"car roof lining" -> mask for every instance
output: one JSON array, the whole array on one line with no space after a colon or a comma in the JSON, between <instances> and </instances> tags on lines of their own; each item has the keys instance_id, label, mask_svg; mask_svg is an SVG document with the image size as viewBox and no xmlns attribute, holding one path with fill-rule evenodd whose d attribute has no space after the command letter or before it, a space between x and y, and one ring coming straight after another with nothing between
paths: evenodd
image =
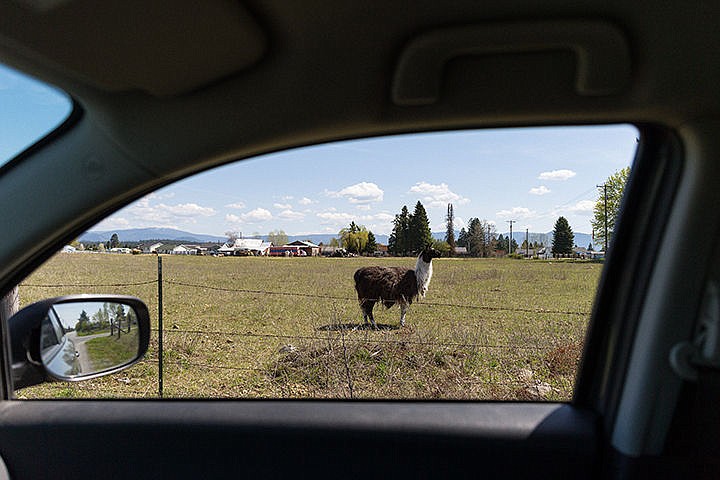
<instances>
[{"instance_id":1,"label":"car roof lining","mask_svg":"<svg viewBox=\"0 0 720 480\"><path fill-rule=\"evenodd\" d=\"M91 0L67 0L55 3L27 1L23 4L10 2L0 4L0 28L5 37L34 57L61 66L68 75L104 91L139 90L155 96L179 95L202 87L247 68L259 60L266 50L266 36L251 15L240 3L227 0L211 0L200 2L189 0L162 0L150 2L130 2L123 0L108 0L100 5Z\"/></svg>"}]
</instances>

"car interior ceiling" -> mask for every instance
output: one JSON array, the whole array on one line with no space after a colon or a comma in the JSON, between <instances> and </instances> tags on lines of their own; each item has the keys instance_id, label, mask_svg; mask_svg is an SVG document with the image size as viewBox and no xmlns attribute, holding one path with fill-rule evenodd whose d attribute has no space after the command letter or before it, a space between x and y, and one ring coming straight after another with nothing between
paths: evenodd
<instances>
[{"instance_id":1,"label":"car interior ceiling","mask_svg":"<svg viewBox=\"0 0 720 480\"><path fill-rule=\"evenodd\" d=\"M0 188L14 199L13 211L3 213L3 223L27 226L6 240L0 253L1 292L6 292L67 242L108 214L166 184L224 163L282 149L342 139L410 132L509 126L626 123L638 125L648 143L638 156L648 156L633 186L639 197L656 203L627 206L637 217L624 220L626 237L618 240L634 253L634 270L609 269L602 284L610 306L595 309L615 330L596 342L595 354L605 354L622 332L623 315L633 316L635 336L625 336L619 373L608 371L603 359L591 359L583 372L616 377L613 421L598 426L594 415L563 406L555 411L547 405L516 405L519 419L500 406L492 412L478 407L471 417L486 426L494 413L513 437L541 441L561 437L574 422L582 423L584 433L606 431L630 458L660 453L669 430L677 453L696 447L682 432L692 419L674 415L677 398L691 406L697 389L661 378L669 368L660 352L680 338L691 337L695 326L686 322L699 309L707 280L717 274L709 244L690 247L682 233L706 229L716 238L720 222L711 211L699 218L700 205L717 205L715 182L720 178L718 130L720 3L590 1L500 2L424 2L411 6L404 2L270 1L162 1L139 4L118 0L105 1L102 10L91 0L44 1L0 1L0 61L68 91L76 103L74 114L58 132L2 169ZM130 430L158 443L177 433L177 457L194 455L175 421L187 412L187 429L202 440L223 443L202 468L192 467L184 473L220 473L236 447L261 452L253 465L256 473L279 473L281 466L259 464L271 457L279 437L286 440L288 458L308 468L340 467L345 457L331 427L339 425L352 434L346 445L357 447L381 439L398 448L398 456L411 458L415 447L428 454L412 472L440 471L448 458L458 463L448 472L461 475L468 459L484 448L483 459L532 453L540 463L546 451L507 441L508 451L486 439L472 438L471 423L457 425L452 414L435 405L416 405L377 432L370 420L387 406L364 404L352 413L332 403L314 418L310 404L290 406L279 416L272 404L245 403L247 411L225 410L223 403L210 404L204 414L189 404L164 413L162 404L152 405L125 431L108 429L102 405L89 403L81 413L42 403L23 407L9 428L0 428L0 451L18 459L30 439L5 448L50 410L65 416L54 442L74 443L73 431L84 433L79 449L110 440L129 443L128 451L141 456L142 448L127 441ZM546 473L553 473L554 462L574 462L579 477L597 446L590 434L583 445L555 445ZM373 464L392 465L392 451L373 450L367 462L352 465L371 475ZM117 466L127 475L142 467L149 478L167 472L147 458L134 465ZM598 392L597 377L581 377L582 403ZM653 258L641 258L634 242L654 236ZM306 456L304 430L313 446L338 456ZM138 413L131 403L116 406L118 418L127 419ZM642 299L617 295L618 286L643 289ZM435 452L423 443L424 435L437 441L433 427L444 432ZM79 176L87 181L83 191L63 187ZM259 445L249 432L266 425ZM96 458L111 463L116 454L108 450ZM650 426L654 415L666 417L666 424ZM49 463L61 469L62 455L57 453ZM701 409L716 425L707 405ZM656 400L659 406L640 414ZM33 470L31 458L22 464ZM35 192L21 187L33 183Z\"/></svg>"}]
</instances>

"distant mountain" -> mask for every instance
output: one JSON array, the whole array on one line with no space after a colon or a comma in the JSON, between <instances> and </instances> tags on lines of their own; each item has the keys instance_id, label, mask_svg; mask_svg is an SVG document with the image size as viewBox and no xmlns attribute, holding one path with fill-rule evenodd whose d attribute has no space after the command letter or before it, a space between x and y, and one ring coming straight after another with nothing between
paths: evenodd
<instances>
[{"instance_id":1,"label":"distant mountain","mask_svg":"<svg viewBox=\"0 0 720 480\"><path fill-rule=\"evenodd\" d=\"M204 243L209 242L224 243L228 237L193 233L170 228L139 228L137 229L125 229L102 231L90 231L86 232L79 237L79 241L87 243L104 242L108 242L113 234L117 234L118 238L121 243L135 242L140 242L152 240L161 240L176 241L192 243ZM288 236L289 242L300 240L308 240L317 244L321 243L328 244L332 238L338 238L338 235L324 234L311 234L309 235L292 235ZM388 240L388 235L376 235L376 242L386 244ZM259 238L267 241L268 237L262 234Z\"/></svg>"},{"instance_id":2,"label":"distant mountain","mask_svg":"<svg viewBox=\"0 0 720 480\"><path fill-rule=\"evenodd\" d=\"M79 242L92 243L109 241L112 235L116 233L121 243L138 242L153 240L163 240L193 243L205 243L209 242L224 243L228 237L193 233L170 228L140 228L134 229L99 231L87 231L79 237ZM300 240L308 240L316 244L328 244L334 238L338 238L338 235L326 234L311 234L307 235L288 235L289 242ZM545 245L552 245L552 232L544 233L529 232L529 242L541 242ZM575 233L575 245L586 248L592 241L591 234ZM513 237L520 246L525 239L525 231L513 232ZM387 245L389 239L388 235L376 234L376 242ZM446 232L433 232L432 237L438 240L443 240ZM259 237L267 242L268 237L263 235ZM592 245L597 250L603 246ZM502 236L507 236L509 232L503 232ZM460 233L456 231L456 238Z\"/></svg>"},{"instance_id":3,"label":"distant mountain","mask_svg":"<svg viewBox=\"0 0 720 480\"><path fill-rule=\"evenodd\" d=\"M118 238L121 243L134 242L140 242L150 240L171 240L175 241L199 243L212 242L217 242L221 243L225 241L226 237L192 233L170 228L140 228L136 229L115 230L103 231L90 231L86 232L79 237L80 242L108 242L113 234L117 234Z\"/></svg>"}]
</instances>

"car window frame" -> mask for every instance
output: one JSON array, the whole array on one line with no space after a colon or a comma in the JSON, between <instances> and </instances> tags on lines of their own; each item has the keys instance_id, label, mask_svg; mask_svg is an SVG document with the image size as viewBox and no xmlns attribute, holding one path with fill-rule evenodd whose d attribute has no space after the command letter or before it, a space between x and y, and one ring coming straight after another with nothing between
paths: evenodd
<instances>
[{"instance_id":1,"label":"car window frame","mask_svg":"<svg viewBox=\"0 0 720 480\"><path fill-rule=\"evenodd\" d=\"M606 405L590 394L597 388L588 379L596 378L599 364L596 347L589 346L607 342L610 335L618 330L611 325L602 326L595 320L598 315L603 314L600 306L610 294L605 291L602 296L602 301L598 302L600 295L600 285L596 295L596 299L586 335L586 346L582 356L582 361L577 373L574 393L569 403L598 412L604 412L609 411ZM640 137L632 172L640 165L653 162L652 154L660 147L650 148L647 142L666 142L675 136L666 128L630 122L613 122L613 124L627 123L637 128ZM40 144L50 144L55 136L62 135L64 130L72 128L72 122L76 122L82 118L82 109L74 107L73 112L76 116L71 114L66 122L41 140ZM92 222L96 222L149 193L144 191L131 198L118 203L111 211L105 212L102 218L96 217ZM631 175L633 186L627 190L632 190L632 196L645 195L646 186L644 181L637 179L639 175ZM26 266L25 271L30 273L50 257L54 253L50 253L37 258ZM64 239L73 238L82 233L83 229L75 229L64 235L62 240L55 243L54 248L58 249L65 243ZM184 174L184 178L221 166L221 164ZM30 156L34 150L43 146L35 144L17 157ZM575 123L555 126L580 126L603 125L608 123L579 124ZM504 126L483 127L482 129L518 128L518 125ZM164 182L160 185L153 188L153 191L181 179L173 179ZM608 284L607 275L604 267L600 284ZM354 139L371 138L376 138L377 134L364 137L358 134ZM615 362L627 361L627 355L621 355ZM235 159L221 163L228 164L241 160ZM46 247L45 251L55 252L52 247ZM539 125L524 125L530 129ZM618 231L623 232L623 228L620 222ZM510 400L509 403L516 402L525 403L519 400ZM622 381L618 379L615 385L622 385ZM626 340L630 343L632 338L627 335ZM263 154L259 154L247 158L256 158ZM13 391L10 387L9 391L11 399ZM285 150L300 147L292 146ZM623 240L618 240L621 245ZM479 399L475 401L486 401Z\"/></svg>"}]
</instances>

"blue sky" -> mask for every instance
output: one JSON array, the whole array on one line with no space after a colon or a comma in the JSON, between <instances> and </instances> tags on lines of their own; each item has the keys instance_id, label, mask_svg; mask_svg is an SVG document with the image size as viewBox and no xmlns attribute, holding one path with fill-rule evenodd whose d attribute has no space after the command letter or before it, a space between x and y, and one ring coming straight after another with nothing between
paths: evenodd
<instances>
[{"instance_id":1,"label":"blue sky","mask_svg":"<svg viewBox=\"0 0 720 480\"><path fill-rule=\"evenodd\" d=\"M172 227L196 233L221 235L232 230L247 236L279 229L291 235L322 233L334 234L353 220L379 234L390 234L394 216L406 204L412 213L415 203L421 200L427 211L433 231L443 231L448 202L453 204L458 231L473 216L494 223L499 233L508 231L508 220L515 220L514 231L550 232L559 216L565 216L575 232L591 233L592 206L599 196L596 186L617 170L632 164L638 133L632 125L584 127L554 127L465 131L395 136L342 142L296 149L242 161L188 178L147 196L102 221L94 230L154 227ZM47 131L48 118L63 118L62 102L37 92L38 86L29 87L0 68L0 159L26 146L31 132Z\"/></svg>"}]
</instances>

